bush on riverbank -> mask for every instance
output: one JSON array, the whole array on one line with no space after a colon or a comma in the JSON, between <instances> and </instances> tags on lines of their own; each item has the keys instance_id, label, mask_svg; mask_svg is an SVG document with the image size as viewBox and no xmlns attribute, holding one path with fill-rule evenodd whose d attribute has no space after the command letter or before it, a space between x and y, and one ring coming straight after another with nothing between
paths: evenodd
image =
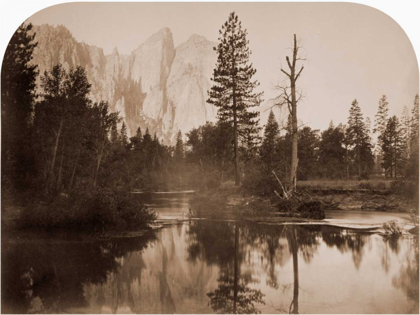
<instances>
[{"instance_id":1,"label":"bush on riverbank","mask_svg":"<svg viewBox=\"0 0 420 315\"><path fill-rule=\"evenodd\" d=\"M394 237L402 235L402 228L398 223L396 220L393 220L383 223L383 229L385 230L385 234L390 237Z\"/></svg>"},{"instance_id":2,"label":"bush on riverbank","mask_svg":"<svg viewBox=\"0 0 420 315\"><path fill-rule=\"evenodd\" d=\"M100 233L106 230L137 230L149 228L149 225L156 217L155 213L138 202L134 196L126 192L112 190L105 188L96 188L87 190L81 189L75 191L69 195L62 194L57 196L48 202L36 202L32 208L28 207L22 214L20 222L22 227L26 228L59 229L70 229L76 231L83 231L87 232Z\"/></svg>"}]
</instances>

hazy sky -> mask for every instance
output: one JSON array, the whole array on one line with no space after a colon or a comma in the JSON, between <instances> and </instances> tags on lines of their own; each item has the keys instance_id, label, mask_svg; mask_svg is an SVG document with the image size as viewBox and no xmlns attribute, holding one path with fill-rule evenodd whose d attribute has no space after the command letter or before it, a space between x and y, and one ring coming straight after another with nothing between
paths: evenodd
<instances>
[{"instance_id":1,"label":"hazy sky","mask_svg":"<svg viewBox=\"0 0 420 315\"><path fill-rule=\"evenodd\" d=\"M110 53L115 46L122 54L128 54L161 28L170 27L176 46L185 41L193 34L199 34L216 43L221 25L226 21L230 12L235 10L247 31L252 53L251 60L257 70L256 78L260 81L265 101L277 95L272 86L284 79L279 67L286 66L285 56L289 54L294 32L298 37L303 47L302 53L306 56L305 68L298 83L305 95L298 109L298 117L312 128L325 129L332 118L335 124L347 122L348 113L352 100L357 98L365 116L369 116L373 122L381 95L386 94L390 103L390 114L400 115L404 104L411 109L415 95L419 88L418 66L414 51L406 34L394 20L378 10L358 4L341 3L218 3L71 3L54 6L43 10L30 17L29 21L35 24L62 24L68 28L76 39L103 48L105 53Z\"/></svg>"}]
</instances>

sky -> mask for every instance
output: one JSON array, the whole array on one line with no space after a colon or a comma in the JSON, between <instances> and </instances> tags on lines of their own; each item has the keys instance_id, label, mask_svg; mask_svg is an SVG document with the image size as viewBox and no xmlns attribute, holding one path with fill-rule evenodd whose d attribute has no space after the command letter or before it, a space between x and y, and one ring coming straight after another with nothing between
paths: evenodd
<instances>
[{"instance_id":1,"label":"sky","mask_svg":"<svg viewBox=\"0 0 420 315\"><path fill-rule=\"evenodd\" d=\"M360 4L340 3L201 3L69 3L53 6L38 12L27 20L35 24L61 24L67 27L77 40L100 47L109 55L116 46L120 53L128 54L156 32L167 26L172 30L175 46L186 41L192 34L201 35L217 43L219 30L231 11L235 11L248 33L249 44L252 54L250 59L257 71L255 77L261 84L259 89L264 92L264 100L270 100L279 93L274 89L275 84L282 83L285 77L280 71L281 67L287 68L285 57L291 54L294 33L300 41L304 69L298 81L298 88L305 94L298 107L298 118L311 128L324 130L332 120L335 124L346 123L350 106L353 100L357 99L364 115L370 117L373 123L380 97L386 93L389 102L390 114L400 116L404 105L411 110L415 95L419 90L419 76L417 60L411 42L403 30L392 18L378 10Z\"/></svg>"}]
</instances>

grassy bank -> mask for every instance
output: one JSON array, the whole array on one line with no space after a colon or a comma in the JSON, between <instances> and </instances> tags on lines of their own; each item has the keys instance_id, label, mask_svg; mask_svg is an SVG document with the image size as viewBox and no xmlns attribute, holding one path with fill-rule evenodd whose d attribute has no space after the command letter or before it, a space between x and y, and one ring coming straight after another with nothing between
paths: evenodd
<instances>
[{"instance_id":1,"label":"grassy bank","mask_svg":"<svg viewBox=\"0 0 420 315\"><path fill-rule=\"evenodd\" d=\"M366 181L349 180L338 181L316 180L299 182L295 196L289 199L273 194L257 195L242 187L236 187L233 182L226 182L216 189L198 193L191 202L191 207L194 215L198 217L219 218L240 218L276 216L277 217L303 219L309 218L322 219L322 215L312 213L313 211L318 212L325 210L352 210L402 212L418 216L418 201L416 203L415 184L407 182L398 182L385 179L377 179ZM281 193L281 188L276 190Z\"/></svg>"},{"instance_id":2,"label":"grassy bank","mask_svg":"<svg viewBox=\"0 0 420 315\"><path fill-rule=\"evenodd\" d=\"M391 179L381 178L372 178L374 179L364 180L351 179L347 180L332 180L320 179L312 180L298 181L297 187L302 189L309 188L323 189L328 190L328 189L351 190L365 189L380 190L389 190L391 187L393 181Z\"/></svg>"}]
</instances>

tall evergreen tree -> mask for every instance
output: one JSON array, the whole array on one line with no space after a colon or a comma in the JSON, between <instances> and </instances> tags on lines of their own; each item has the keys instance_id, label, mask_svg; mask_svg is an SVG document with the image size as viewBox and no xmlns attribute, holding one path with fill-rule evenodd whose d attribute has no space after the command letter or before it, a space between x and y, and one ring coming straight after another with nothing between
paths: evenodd
<instances>
[{"instance_id":1,"label":"tall evergreen tree","mask_svg":"<svg viewBox=\"0 0 420 315\"><path fill-rule=\"evenodd\" d=\"M375 120L373 132L374 133L378 134L379 136L385 131L388 121L388 112L389 108L388 107L389 103L388 103L386 95L382 95L382 96L379 101L379 104L377 113L375 116ZM381 146L381 144L379 140L377 145Z\"/></svg>"},{"instance_id":2,"label":"tall evergreen tree","mask_svg":"<svg viewBox=\"0 0 420 315\"><path fill-rule=\"evenodd\" d=\"M365 122L365 127L367 135L370 136L371 134L371 121L369 117L366 117Z\"/></svg>"},{"instance_id":3,"label":"tall evergreen tree","mask_svg":"<svg viewBox=\"0 0 420 315\"><path fill-rule=\"evenodd\" d=\"M410 155L410 143L411 119L410 114L408 108L404 106L401 117L401 132L402 140L404 144L404 149L403 158L407 161Z\"/></svg>"},{"instance_id":4,"label":"tall evergreen tree","mask_svg":"<svg viewBox=\"0 0 420 315\"><path fill-rule=\"evenodd\" d=\"M419 130L419 96L418 93L415 97L415 98L411 114L411 131L410 133L413 140L413 142L417 142L417 148L418 150Z\"/></svg>"},{"instance_id":5,"label":"tall evergreen tree","mask_svg":"<svg viewBox=\"0 0 420 315\"><path fill-rule=\"evenodd\" d=\"M142 132L140 127L138 127L136 131L136 135L135 136L130 138L130 147L134 149L134 150L138 150L141 146L143 135L142 137Z\"/></svg>"},{"instance_id":6,"label":"tall evergreen tree","mask_svg":"<svg viewBox=\"0 0 420 315\"><path fill-rule=\"evenodd\" d=\"M318 130L312 130L310 127L306 126L297 132L299 137L298 146L298 157L299 161L298 172L298 179L302 180L306 180L310 178L314 178L318 164L319 142L319 137Z\"/></svg>"},{"instance_id":7,"label":"tall evergreen tree","mask_svg":"<svg viewBox=\"0 0 420 315\"><path fill-rule=\"evenodd\" d=\"M152 143L152 138L149 131L149 129L147 126L145 133L143 137L143 141L145 145L150 145L151 141Z\"/></svg>"},{"instance_id":8,"label":"tall evergreen tree","mask_svg":"<svg viewBox=\"0 0 420 315\"><path fill-rule=\"evenodd\" d=\"M391 177L397 177L401 172L403 161L403 154L404 150L402 132L400 124L398 118L394 116L389 119L386 128L382 135L381 139L383 158L382 166Z\"/></svg>"},{"instance_id":9,"label":"tall evergreen tree","mask_svg":"<svg viewBox=\"0 0 420 315\"><path fill-rule=\"evenodd\" d=\"M120 140L123 147L127 147L128 146L128 142L127 129L124 121L123 120L120 132Z\"/></svg>"},{"instance_id":10,"label":"tall evergreen tree","mask_svg":"<svg viewBox=\"0 0 420 315\"><path fill-rule=\"evenodd\" d=\"M375 148L376 162L377 167L382 174L382 170L381 168L383 156L382 147L382 136L385 131L387 125L388 119L388 112L389 108L388 107L389 103L388 103L386 95L382 95L379 101L377 114L375 116L374 126L373 133L377 135L377 140Z\"/></svg>"},{"instance_id":11,"label":"tall evergreen tree","mask_svg":"<svg viewBox=\"0 0 420 315\"><path fill-rule=\"evenodd\" d=\"M277 159L276 155L277 143L280 133L279 125L272 110L271 109L268 119L267 123L264 130L264 135L262 144L260 149L260 153L262 160L268 165L272 167Z\"/></svg>"},{"instance_id":12,"label":"tall evergreen tree","mask_svg":"<svg viewBox=\"0 0 420 315\"><path fill-rule=\"evenodd\" d=\"M2 184L8 183L7 187L13 186L18 189L24 189L26 185L23 182L28 173L33 173L33 157L31 151L31 135L30 129L35 99L35 83L37 75L37 66L30 63L32 59L33 51L38 44L34 42L35 34L31 34L32 24L22 24L13 35L7 46L2 65L1 76L1 142Z\"/></svg>"},{"instance_id":13,"label":"tall evergreen tree","mask_svg":"<svg viewBox=\"0 0 420 315\"><path fill-rule=\"evenodd\" d=\"M335 127L331 121L328 129L322 132L320 141L319 146L319 163L320 169L322 174L327 177L332 179L343 178L345 173L346 157L346 150L344 146L345 136L345 132L341 126Z\"/></svg>"},{"instance_id":14,"label":"tall evergreen tree","mask_svg":"<svg viewBox=\"0 0 420 315\"><path fill-rule=\"evenodd\" d=\"M235 166L235 184L240 185L239 156L239 137L242 135L240 126L250 127L258 125L258 112L251 111L251 107L260 106L262 93L255 93L254 89L259 85L258 81L252 81L252 78L256 72L249 60L251 53L248 47L247 30L243 29L237 15L233 12L229 16L228 21L225 22L219 32L220 36L218 46L214 48L217 53L217 63L213 73L212 81L215 83L208 92L209 96L207 102L219 108L218 113L219 120L223 122L228 122L233 126L234 142ZM243 130L253 130L248 128Z\"/></svg>"},{"instance_id":15,"label":"tall evergreen tree","mask_svg":"<svg viewBox=\"0 0 420 315\"><path fill-rule=\"evenodd\" d=\"M115 121L111 127L110 139L111 143L116 144L117 146L119 138L118 131L117 123Z\"/></svg>"},{"instance_id":16,"label":"tall evergreen tree","mask_svg":"<svg viewBox=\"0 0 420 315\"><path fill-rule=\"evenodd\" d=\"M348 123L346 135L349 144L352 148L352 153L357 171L358 177L359 179L363 177L368 176L371 167L373 163L373 156L371 148L370 138L366 129L366 124L364 123L363 116L361 109L356 99L352 103L349 113Z\"/></svg>"},{"instance_id":17,"label":"tall evergreen tree","mask_svg":"<svg viewBox=\"0 0 420 315\"><path fill-rule=\"evenodd\" d=\"M410 153L409 160L407 164L407 175L412 178L418 183L419 177L419 96L420 95L416 94L413 106L411 113L410 136Z\"/></svg>"},{"instance_id":18,"label":"tall evergreen tree","mask_svg":"<svg viewBox=\"0 0 420 315\"><path fill-rule=\"evenodd\" d=\"M183 161L184 157L184 145L181 131L179 131L177 135L177 139L175 148L174 155L176 161L179 162Z\"/></svg>"}]
</instances>

